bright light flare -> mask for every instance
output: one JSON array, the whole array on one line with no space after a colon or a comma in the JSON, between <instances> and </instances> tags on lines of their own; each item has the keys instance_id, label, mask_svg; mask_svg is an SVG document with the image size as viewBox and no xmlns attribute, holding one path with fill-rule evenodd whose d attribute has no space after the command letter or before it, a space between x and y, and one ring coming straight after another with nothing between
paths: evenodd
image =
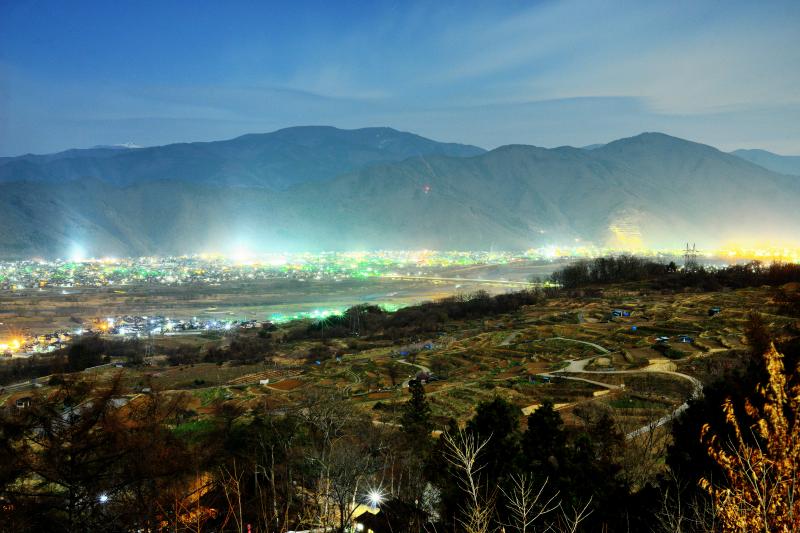
<instances>
[{"instance_id":1,"label":"bright light flare","mask_svg":"<svg viewBox=\"0 0 800 533\"><path fill-rule=\"evenodd\" d=\"M274 256L269 259L268 262L269 265L275 267L287 265L288 261L286 257L282 255L279 256Z\"/></svg>"},{"instance_id":2,"label":"bright light flare","mask_svg":"<svg viewBox=\"0 0 800 533\"><path fill-rule=\"evenodd\" d=\"M13 352L17 351L21 348L22 344L20 340L16 339L11 339L0 344L0 353L5 352Z\"/></svg>"},{"instance_id":3,"label":"bright light flare","mask_svg":"<svg viewBox=\"0 0 800 533\"><path fill-rule=\"evenodd\" d=\"M366 498L371 507L376 508L384 501L385 495L381 489L372 489L367 493Z\"/></svg>"},{"instance_id":4,"label":"bright light flare","mask_svg":"<svg viewBox=\"0 0 800 533\"><path fill-rule=\"evenodd\" d=\"M547 246L544 250L544 256L549 259L553 259L559 256L559 250L557 247L553 246Z\"/></svg>"},{"instance_id":5,"label":"bright light flare","mask_svg":"<svg viewBox=\"0 0 800 533\"><path fill-rule=\"evenodd\" d=\"M72 248L70 249L69 256L70 261L77 263L81 263L86 261L86 253L85 249L81 246L77 244L73 244Z\"/></svg>"},{"instance_id":6,"label":"bright light flare","mask_svg":"<svg viewBox=\"0 0 800 533\"><path fill-rule=\"evenodd\" d=\"M251 249L245 244L240 243L235 246L230 254L229 258L237 265L249 265L254 263L254 255Z\"/></svg>"}]
</instances>

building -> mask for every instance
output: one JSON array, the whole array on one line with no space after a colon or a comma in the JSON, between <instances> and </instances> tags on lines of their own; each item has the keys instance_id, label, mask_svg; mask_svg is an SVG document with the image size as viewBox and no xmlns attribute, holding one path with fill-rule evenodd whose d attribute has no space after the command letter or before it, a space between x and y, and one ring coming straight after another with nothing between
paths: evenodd
<instances>
[{"instance_id":1,"label":"building","mask_svg":"<svg viewBox=\"0 0 800 533\"><path fill-rule=\"evenodd\" d=\"M375 509L368 508L356 510L357 514L354 519L355 531L359 533L409 533L423 530L428 520L428 515L414 506L395 499L381 503L379 508Z\"/></svg>"},{"instance_id":2,"label":"building","mask_svg":"<svg viewBox=\"0 0 800 533\"><path fill-rule=\"evenodd\" d=\"M24 397L21 397L16 399L15 403L15 407L20 410L26 409L30 407L32 403L32 399L29 395Z\"/></svg>"}]
</instances>

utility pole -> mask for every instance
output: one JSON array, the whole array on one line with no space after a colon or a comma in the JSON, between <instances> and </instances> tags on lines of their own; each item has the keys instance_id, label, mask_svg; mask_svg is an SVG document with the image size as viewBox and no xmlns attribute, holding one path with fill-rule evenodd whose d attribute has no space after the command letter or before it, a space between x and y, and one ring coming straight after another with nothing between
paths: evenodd
<instances>
[{"instance_id":1,"label":"utility pole","mask_svg":"<svg viewBox=\"0 0 800 533\"><path fill-rule=\"evenodd\" d=\"M696 245L697 244L693 243L691 248L689 248L689 244L687 241L686 246L684 253L684 271L694 271L698 270L699 266L697 260L697 254Z\"/></svg>"}]
</instances>

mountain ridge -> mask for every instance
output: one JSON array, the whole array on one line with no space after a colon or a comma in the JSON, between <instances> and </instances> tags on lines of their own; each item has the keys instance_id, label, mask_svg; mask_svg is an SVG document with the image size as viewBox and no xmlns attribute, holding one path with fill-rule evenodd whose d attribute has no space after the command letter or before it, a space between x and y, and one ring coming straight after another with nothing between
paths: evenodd
<instances>
[{"instance_id":1,"label":"mountain ridge","mask_svg":"<svg viewBox=\"0 0 800 533\"><path fill-rule=\"evenodd\" d=\"M731 154L773 171L785 174L800 176L800 156L782 155L765 150L757 149L740 149L731 152Z\"/></svg>"},{"instance_id":2,"label":"mountain ridge","mask_svg":"<svg viewBox=\"0 0 800 533\"><path fill-rule=\"evenodd\" d=\"M322 181L369 164L401 160L418 154L440 154L460 157L478 155L485 151L478 147L453 143L442 143L410 133L387 128L366 128L347 130L326 126L298 126L267 133L247 134L229 140L170 144L161 146L126 149L104 147L68 150L54 154L34 155L0 158L0 183L22 179L47 183L70 181L90 177L102 179L116 185L164 179L211 183L224 186L264 187L279 190L303 181Z\"/></svg>"},{"instance_id":3,"label":"mountain ridge","mask_svg":"<svg viewBox=\"0 0 800 533\"><path fill-rule=\"evenodd\" d=\"M667 245L690 240L719 242L768 236L796 235L800 229L795 205L800 202L800 180L770 171L716 148L663 134L647 133L612 142L591 151L573 147L545 148L526 145L507 145L460 158L445 154L412 155L400 161L371 162L322 181L300 181L282 189L238 186L170 179L115 184L98 178L48 184L24 179L0 184L0 253L8 257L62 256L77 243L93 255L136 255L223 252L238 242L256 251L387 248L514 249L582 243L618 248ZM306 144L323 143L328 132L317 132Z\"/></svg>"}]
</instances>

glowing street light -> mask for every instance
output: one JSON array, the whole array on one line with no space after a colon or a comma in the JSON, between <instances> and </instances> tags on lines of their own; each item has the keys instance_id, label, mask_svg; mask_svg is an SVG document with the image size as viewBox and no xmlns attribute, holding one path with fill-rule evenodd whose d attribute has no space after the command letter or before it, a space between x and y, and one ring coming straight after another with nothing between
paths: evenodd
<instances>
[{"instance_id":1,"label":"glowing street light","mask_svg":"<svg viewBox=\"0 0 800 533\"><path fill-rule=\"evenodd\" d=\"M109 496L105 493L101 493L98 497L98 502L101 504L106 504L109 500Z\"/></svg>"},{"instance_id":2,"label":"glowing street light","mask_svg":"<svg viewBox=\"0 0 800 533\"><path fill-rule=\"evenodd\" d=\"M382 503L384 499L384 495L380 489L371 489L367 494L367 499L369 503L372 508L376 508Z\"/></svg>"}]
</instances>

